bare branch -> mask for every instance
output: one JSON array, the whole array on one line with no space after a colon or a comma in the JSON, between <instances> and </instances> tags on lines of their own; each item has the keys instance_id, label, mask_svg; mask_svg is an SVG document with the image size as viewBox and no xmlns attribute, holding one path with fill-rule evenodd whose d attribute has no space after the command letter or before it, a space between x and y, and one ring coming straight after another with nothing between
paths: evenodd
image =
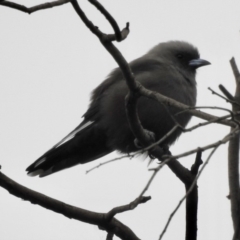
<instances>
[{"instance_id":1,"label":"bare branch","mask_svg":"<svg viewBox=\"0 0 240 240\"><path fill-rule=\"evenodd\" d=\"M220 121L224 119L230 118L232 115L227 115L220 117L216 117L216 118L211 120L207 122L201 123L199 123L189 128L182 130L185 132L191 131L200 127L202 127L208 125L212 123L215 123Z\"/></svg>"},{"instance_id":2,"label":"bare branch","mask_svg":"<svg viewBox=\"0 0 240 240\"><path fill-rule=\"evenodd\" d=\"M135 154L130 154L124 155L120 157L115 158L99 164L92 168L86 171L86 174L96 169L113 162L120 160L124 158L128 158L131 159L136 156L140 154L142 154L156 146L160 144L174 132L178 127L179 126L174 126L170 131L159 140L153 144L134 153Z\"/></svg>"},{"instance_id":3,"label":"bare branch","mask_svg":"<svg viewBox=\"0 0 240 240\"><path fill-rule=\"evenodd\" d=\"M220 83L219 88L222 92L227 98L228 100L232 100L233 102L234 98L233 95L221 84Z\"/></svg>"},{"instance_id":4,"label":"bare branch","mask_svg":"<svg viewBox=\"0 0 240 240\"><path fill-rule=\"evenodd\" d=\"M127 23L125 28L120 32L119 28L116 22L113 18L101 4L95 0L89 0L93 5L97 7L97 8L107 19L110 23L114 30L116 34L112 34L108 35L101 32L87 17L80 7L77 1L78 0L71 0L72 5L78 15L91 32L97 36L105 48L109 51L108 46L109 43L110 45L110 42L115 40L120 41L124 40L127 36L129 32L129 23Z\"/></svg>"},{"instance_id":5,"label":"bare branch","mask_svg":"<svg viewBox=\"0 0 240 240\"><path fill-rule=\"evenodd\" d=\"M208 145L207 145L203 147L199 147L185 152L180 154L169 157L167 160L174 159L178 159L198 152L201 151L203 152L204 151L226 143L232 138L238 135L239 133L239 129L238 127L231 131L232 132L223 138L223 139Z\"/></svg>"},{"instance_id":6,"label":"bare branch","mask_svg":"<svg viewBox=\"0 0 240 240\"><path fill-rule=\"evenodd\" d=\"M168 159L166 160L160 164L158 168L156 169L150 169L154 171L154 172L151 177L148 181L146 185L142 191L139 196L139 198L147 191L153 180L157 174L166 163L166 162L171 160Z\"/></svg>"},{"instance_id":7,"label":"bare branch","mask_svg":"<svg viewBox=\"0 0 240 240\"><path fill-rule=\"evenodd\" d=\"M154 173L160 171L161 168L165 165L176 159L178 159L192 154L196 153L200 151L202 152L209 149L214 148L214 149L221 145L225 144L226 143L239 134L239 130L240 131L238 127L237 127L234 129L221 140L218 141L211 144L207 145L203 147L199 147L195 149L185 152L181 154L171 156L166 159L156 168L148 169L154 172L151 178L150 179L154 176L155 178L156 173ZM149 187L149 182L147 184ZM144 190L143 195L145 192Z\"/></svg>"},{"instance_id":8,"label":"bare branch","mask_svg":"<svg viewBox=\"0 0 240 240\"><path fill-rule=\"evenodd\" d=\"M227 102L230 103L239 105L238 104L236 101L235 102L233 96L231 95L223 85L219 85L219 88L225 95L226 96L228 97L225 97L221 95L209 87L208 89L212 92L212 94L217 96L223 99Z\"/></svg>"},{"instance_id":9,"label":"bare branch","mask_svg":"<svg viewBox=\"0 0 240 240\"><path fill-rule=\"evenodd\" d=\"M124 158L128 158L132 159L134 157L139 154L142 154L152 148L158 145L174 132L177 128L177 126L176 126L170 130L163 138L147 147L140 150L132 154L123 155L123 156L116 158L110 160L102 163L86 171L86 173L88 173L96 169L109 163L114 162L120 160ZM160 164L158 168L152 168L148 170L152 171L156 171L159 167L161 168L169 161L173 159L177 159L181 158L197 153L201 150L201 151L205 151L209 149L213 148L220 144L224 144L227 142L218 141L211 144L202 147L198 147L188 151L176 155L170 156L172 157L167 156L166 155L167 159L165 158L164 162ZM196 125L188 129L183 130L185 131L190 131L199 127L207 125L213 122L216 122L222 119L226 119L232 115L227 115L222 117L217 117L211 121L210 122L202 123ZM143 193L139 195L141 196L147 191L143 191ZM234 133L235 132L231 133L234 134Z\"/></svg>"},{"instance_id":10,"label":"bare branch","mask_svg":"<svg viewBox=\"0 0 240 240\"><path fill-rule=\"evenodd\" d=\"M23 5L18 4L13 2L7 1L0 1L0 5L15 9L23 12L31 14L32 13L41 10L52 8L57 6L61 6L62 5L70 2L70 0L59 0L57 1L49 2L34 6L29 8Z\"/></svg>"},{"instance_id":11,"label":"bare branch","mask_svg":"<svg viewBox=\"0 0 240 240\"><path fill-rule=\"evenodd\" d=\"M139 204L145 203L150 200L151 200L151 197L150 196L144 197L146 196L140 196L130 203L126 205L113 208L113 209L106 214L106 218L108 222L109 221L117 214L125 212L130 210L134 210Z\"/></svg>"},{"instance_id":12,"label":"bare branch","mask_svg":"<svg viewBox=\"0 0 240 240\"><path fill-rule=\"evenodd\" d=\"M197 225L198 205L198 188L197 183L196 183L191 192L187 195L186 200L186 240L196 240L197 238L197 229L198 231ZM185 184L186 193L187 193L193 182L198 173L200 165L203 163L202 158L201 160L202 152L200 151L196 153L195 163L192 165L191 170L192 178L191 183L189 183Z\"/></svg>"},{"instance_id":13,"label":"bare branch","mask_svg":"<svg viewBox=\"0 0 240 240\"><path fill-rule=\"evenodd\" d=\"M213 109L225 111L229 112L231 115L231 121L235 123L237 125L239 125L240 124L236 119L235 121L235 116L234 112L226 108L214 106L210 107L211 106L197 106L196 109Z\"/></svg>"},{"instance_id":14,"label":"bare branch","mask_svg":"<svg viewBox=\"0 0 240 240\"><path fill-rule=\"evenodd\" d=\"M61 214L71 219L75 219L83 222L99 226L99 228L106 230L107 232L111 232L117 236L122 239L140 240L130 229L115 218L110 219L110 220L106 218L107 214L94 212L90 211L70 205L47 196L27 188L21 185L9 178L0 171L0 186L4 188L9 191L9 193L15 196L25 200L29 201L34 204L37 204L45 208Z\"/></svg>"},{"instance_id":15,"label":"bare branch","mask_svg":"<svg viewBox=\"0 0 240 240\"><path fill-rule=\"evenodd\" d=\"M89 2L95 6L106 18L111 25L114 30L116 36L116 40L119 41L123 40L122 39L122 35L118 25L116 21L115 20L105 8L96 0L89 0Z\"/></svg>"},{"instance_id":16,"label":"bare branch","mask_svg":"<svg viewBox=\"0 0 240 240\"><path fill-rule=\"evenodd\" d=\"M231 211L234 229L234 233L233 240L235 240L240 239L240 205L239 172L239 135L238 133L229 143L228 156L228 165L229 183L230 195L231 207ZM235 62L234 58L233 57L230 61L233 73L235 77L236 85L236 89L234 99L236 102L240 104L240 76L238 68ZM239 105L233 104L232 105L233 112L239 111L240 109ZM236 120L240 120L239 116Z\"/></svg>"},{"instance_id":17,"label":"bare branch","mask_svg":"<svg viewBox=\"0 0 240 240\"><path fill-rule=\"evenodd\" d=\"M220 145L218 145L212 150L204 164L200 170L198 174L192 183L190 187L187 192L179 202L176 207L170 215L164 228L160 235L159 240L161 240L163 237L172 219L177 211L180 207L182 203L189 195L195 186L197 182L198 179L206 166L210 160L210 159L214 153Z\"/></svg>"},{"instance_id":18,"label":"bare branch","mask_svg":"<svg viewBox=\"0 0 240 240\"><path fill-rule=\"evenodd\" d=\"M109 160L105 162L101 163L98 165L86 171L86 175L87 174L92 171L102 166L110 163L113 162L120 160L124 158L125 158L129 157L130 159L134 156L128 155L123 155L123 156Z\"/></svg>"},{"instance_id":19,"label":"bare branch","mask_svg":"<svg viewBox=\"0 0 240 240\"><path fill-rule=\"evenodd\" d=\"M133 157L137 155L145 152L150 149L151 149L156 146L159 145L174 132L176 131L179 126L180 125L175 125L168 133L159 140L156 142L147 147L142 149L138 151L133 154L126 155L125 157ZM185 132L188 132L198 128L201 127L208 125L212 123L215 123L220 121L231 117L233 115L231 114L220 117L216 117L213 119L207 122L201 123L199 123L191 127L186 129L181 129ZM234 114L234 116L238 116L240 113L240 112L238 112ZM198 148L193 151L198 152ZM205 149L205 147L201 147L201 149Z\"/></svg>"},{"instance_id":20,"label":"bare branch","mask_svg":"<svg viewBox=\"0 0 240 240\"><path fill-rule=\"evenodd\" d=\"M49 2L37 5L29 8L23 5L8 1L0 0L0 5L15 9L30 14L37 11L52 8L58 6L60 6L67 3L72 2L73 5L78 14L89 29L100 38L105 42L106 38L110 41L116 41L114 40L120 41L125 40L128 35L130 31L129 28L129 23L127 23L125 28L121 31L120 30L115 20L110 14L98 1L94 0L89 0L89 2L95 6L106 18L114 29L115 34L110 34L108 35L104 34L87 19L84 13L80 8L77 2L77 0L59 0L51 2Z\"/></svg>"},{"instance_id":21,"label":"bare branch","mask_svg":"<svg viewBox=\"0 0 240 240\"><path fill-rule=\"evenodd\" d=\"M234 57L230 60L230 64L232 68L233 73L235 77L236 85L239 85L240 81L240 75L236 62L235 63L235 58Z\"/></svg>"}]
</instances>

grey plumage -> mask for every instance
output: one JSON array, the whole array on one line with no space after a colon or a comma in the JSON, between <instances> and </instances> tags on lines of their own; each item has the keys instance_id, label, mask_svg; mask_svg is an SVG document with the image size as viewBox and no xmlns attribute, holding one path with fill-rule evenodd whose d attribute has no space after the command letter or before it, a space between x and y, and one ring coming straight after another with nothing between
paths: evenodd
<instances>
[{"instance_id":1,"label":"grey plumage","mask_svg":"<svg viewBox=\"0 0 240 240\"><path fill-rule=\"evenodd\" d=\"M118 67L93 91L90 105L88 111L83 115L84 119L80 125L69 134L69 135L38 159L26 169L30 175L38 175L42 177L72 166L89 162L99 158L115 150L126 153L137 151L134 141L134 136L129 127L126 115L125 106L125 97L128 92L127 86L121 71ZM130 63L130 66L137 80L145 87L190 106L195 106L196 102L196 84L195 77L197 68L211 63L199 58L198 50L189 43L178 41L170 41L172 42L161 43L156 46L146 54ZM138 111L139 117L144 128L154 133L157 140L164 136L175 124L169 113L174 116L179 110L173 107L167 107L147 98L141 97L138 102ZM176 115L175 118L181 126L185 127L189 121L191 116L187 113ZM178 130L166 140L163 144L171 145L180 135L182 131Z\"/></svg>"}]
</instances>

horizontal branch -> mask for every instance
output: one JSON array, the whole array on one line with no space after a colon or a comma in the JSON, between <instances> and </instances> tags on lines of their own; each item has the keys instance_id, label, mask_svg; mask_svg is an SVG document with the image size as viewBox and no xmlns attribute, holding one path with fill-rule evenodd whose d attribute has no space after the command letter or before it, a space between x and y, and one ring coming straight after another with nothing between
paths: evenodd
<instances>
[{"instance_id":1,"label":"horizontal branch","mask_svg":"<svg viewBox=\"0 0 240 240\"><path fill-rule=\"evenodd\" d=\"M8 1L0 0L0 5L8 7L14 9L30 14L37 11L52 8L58 6L60 6L64 4L68 3L72 0L61 0L50 2L45 3L34 6L29 8L23 5L18 4L13 2Z\"/></svg>"},{"instance_id":2,"label":"horizontal branch","mask_svg":"<svg viewBox=\"0 0 240 240\"><path fill-rule=\"evenodd\" d=\"M83 222L99 226L99 228L107 231L113 233L121 239L140 240L132 231L132 230L125 225L121 223L121 222L114 218L108 219L107 214L103 213L99 213L90 211L70 205L47 196L32 190L21 185L9 178L0 171L0 186L4 188L9 191L9 193L15 196L25 200L29 201L34 204L38 204L38 205L55 212L63 215L71 219L75 219Z\"/></svg>"}]
</instances>

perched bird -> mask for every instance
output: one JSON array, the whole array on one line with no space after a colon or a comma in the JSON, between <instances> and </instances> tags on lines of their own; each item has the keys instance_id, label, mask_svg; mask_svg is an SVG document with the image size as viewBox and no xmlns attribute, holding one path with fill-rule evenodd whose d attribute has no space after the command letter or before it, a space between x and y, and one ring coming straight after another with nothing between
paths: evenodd
<instances>
[{"instance_id":1,"label":"perched bird","mask_svg":"<svg viewBox=\"0 0 240 240\"><path fill-rule=\"evenodd\" d=\"M93 91L89 108L83 116L83 121L70 133L62 140L39 158L26 169L29 175L43 177L56 172L79 164L83 164L95 160L116 150L126 154L138 150L137 146L134 142L135 137L131 131L128 122L125 109L125 97L129 91L122 73L120 69L116 67L105 80ZM178 41L168 41L170 42L160 43L143 56L131 62L130 66L137 80L146 88L157 92L190 106L195 106L196 102L196 69L202 66L210 64L209 62L200 58L197 48L186 42ZM172 117L184 128L192 117L186 112L176 115L175 114L181 111L176 108L163 105L153 100L141 97L138 102L138 111L139 117L144 129L154 133L156 141L163 137L166 133L172 129L175 123ZM181 130L179 129L164 141L161 146L166 145L170 145L181 135Z\"/></svg>"}]
</instances>

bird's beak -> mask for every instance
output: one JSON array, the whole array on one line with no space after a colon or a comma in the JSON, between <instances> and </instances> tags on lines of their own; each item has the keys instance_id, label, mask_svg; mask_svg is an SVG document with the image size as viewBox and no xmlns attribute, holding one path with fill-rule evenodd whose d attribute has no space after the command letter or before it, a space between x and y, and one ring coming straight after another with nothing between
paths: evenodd
<instances>
[{"instance_id":1,"label":"bird's beak","mask_svg":"<svg viewBox=\"0 0 240 240\"><path fill-rule=\"evenodd\" d=\"M210 65L211 63L205 60L201 59L194 59L189 62L189 66L195 68L195 69L203 66Z\"/></svg>"}]
</instances>

